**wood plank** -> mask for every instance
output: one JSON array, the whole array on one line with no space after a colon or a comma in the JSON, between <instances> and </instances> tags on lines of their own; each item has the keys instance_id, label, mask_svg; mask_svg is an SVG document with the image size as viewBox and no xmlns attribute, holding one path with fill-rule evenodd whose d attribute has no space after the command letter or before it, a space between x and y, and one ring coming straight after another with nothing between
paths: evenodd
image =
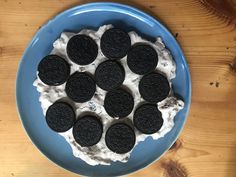
<instances>
[{"instance_id":1,"label":"wood plank","mask_svg":"<svg viewBox=\"0 0 236 177\"><path fill-rule=\"evenodd\" d=\"M182 47L190 67L193 87L193 92L191 110L188 120L181 135L171 150L170 150L159 160L146 168L128 176L169 177L206 177L210 176L219 177L236 177L236 71L236 0L183 0L179 1L173 0L147 0L143 1L133 0L128 1L124 0L115 0L118 2L129 4L141 9L150 14L164 23L176 37ZM1 160L0 171L1 176L17 176L26 177L30 176L41 177L50 176L48 177L78 176L55 165L44 157L32 144L24 131L17 114L15 102L15 80L18 64L25 48L37 30L45 23L54 16L60 12L71 7L91 1L85 0L44 0L40 1L36 0L0 0L0 79L1 83L0 92L0 158Z\"/></svg>"}]
</instances>

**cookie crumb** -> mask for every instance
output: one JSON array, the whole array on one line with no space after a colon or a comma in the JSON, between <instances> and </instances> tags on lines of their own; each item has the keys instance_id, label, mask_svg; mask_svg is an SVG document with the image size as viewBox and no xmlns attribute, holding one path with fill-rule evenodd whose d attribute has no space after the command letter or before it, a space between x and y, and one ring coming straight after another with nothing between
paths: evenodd
<instances>
[{"instance_id":1,"label":"cookie crumb","mask_svg":"<svg viewBox=\"0 0 236 177\"><path fill-rule=\"evenodd\" d=\"M179 34L177 33L175 33L175 38L177 38Z\"/></svg>"},{"instance_id":2,"label":"cookie crumb","mask_svg":"<svg viewBox=\"0 0 236 177\"><path fill-rule=\"evenodd\" d=\"M216 81L215 85L218 89L220 83L218 81L217 83Z\"/></svg>"},{"instance_id":3,"label":"cookie crumb","mask_svg":"<svg viewBox=\"0 0 236 177\"><path fill-rule=\"evenodd\" d=\"M212 85L215 83L211 82L208 84Z\"/></svg>"}]
</instances>

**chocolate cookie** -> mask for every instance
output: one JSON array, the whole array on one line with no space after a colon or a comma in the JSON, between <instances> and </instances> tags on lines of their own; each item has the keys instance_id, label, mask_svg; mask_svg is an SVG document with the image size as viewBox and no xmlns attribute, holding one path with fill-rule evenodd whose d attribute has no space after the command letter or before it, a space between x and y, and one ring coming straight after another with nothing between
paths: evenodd
<instances>
[{"instance_id":1,"label":"chocolate cookie","mask_svg":"<svg viewBox=\"0 0 236 177\"><path fill-rule=\"evenodd\" d=\"M115 117L122 118L128 116L132 111L134 104L134 100L131 94L126 91L122 89L116 89L118 90L113 90L108 92L106 95L104 102L104 107L106 111L111 117Z\"/></svg>"},{"instance_id":2,"label":"chocolate cookie","mask_svg":"<svg viewBox=\"0 0 236 177\"><path fill-rule=\"evenodd\" d=\"M61 57L57 55L48 55L41 60L38 66L38 75L41 81L46 84L52 86L56 86L65 83L68 78L70 74L70 67L68 63Z\"/></svg>"},{"instance_id":3,"label":"chocolate cookie","mask_svg":"<svg viewBox=\"0 0 236 177\"><path fill-rule=\"evenodd\" d=\"M86 35L75 35L68 41L67 46L66 48L68 57L74 62L79 65L87 65L93 62L96 58L98 54L98 47L95 41L90 37Z\"/></svg>"},{"instance_id":4,"label":"chocolate cookie","mask_svg":"<svg viewBox=\"0 0 236 177\"><path fill-rule=\"evenodd\" d=\"M170 86L168 81L166 77L161 74L157 73L153 73L143 76L139 83L139 91L143 99L144 99L149 102L154 103L160 102L168 96L170 91Z\"/></svg>"},{"instance_id":5,"label":"chocolate cookie","mask_svg":"<svg viewBox=\"0 0 236 177\"><path fill-rule=\"evenodd\" d=\"M129 51L127 57L127 63L131 71L137 74L142 75L152 72L156 68L158 61L158 55L156 51L150 45L141 43L140 43L133 45Z\"/></svg>"},{"instance_id":6,"label":"chocolate cookie","mask_svg":"<svg viewBox=\"0 0 236 177\"><path fill-rule=\"evenodd\" d=\"M107 58L112 59L120 59L124 57L127 53L131 45L131 41L129 36L127 33L120 29L116 28L112 28L104 32L104 33L101 38L101 42L100 43L102 52Z\"/></svg>"},{"instance_id":7,"label":"chocolate cookie","mask_svg":"<svg viewBox=\"0 0 236 177\"><path fill-rule=\"evenodd\" d=\"M149 104L144 104L135 110L133 119L134 125L138 130L145 134L152 134L157 132L158 131L159 131L163 124L163 120L161 112L158 110L157 105Z\"/></svg>"},{"instance_id":8,"label":"chocolate cookie","mask_svg":"<svg viewBox=\"0 0 236 177\"><path fill-rule=\"evenodd\" d=\"M100 64L97 68L95 74L95 79L98 86L103 89L108 91L116 88L122 85L123 82L125 77L125 72L123 67L118 63L114 61L109 60Z\"/></svg>"},{"instance_id":9,"label":"chocolate cookie","mask_svg":"<svg viewBox=\"0 0 236 177\"><path fill-rule=\"evenodd\" d=\"M96 85L94 79L89 75L85 73L79 72L75 72L74 74L70 76L66 84L65 90L68 97L72 99L73 101L81 103L90 100L93 96L95 92L96 88Z\"/></svg>"},{"instance_id":10,"label":"chocolate cookie","mask_svg":"<svg viewBox=\"0 0 236 177\"><path fill-rule=\"evenodd\" d=\"M75 141L83 147L87 147L92 146L98 143L101 138L103 131L103 127L101 121L97 118L93 116L88 115L81 118L79 118L73 127L73 134Z\"/></svg>"},{"instance_id":11,"label":"chocolate cookie","mask_svg":"<svg viewBox=\"0 0 236 177\"><path fill-rule=\"evenodd\" d=\"M129 126L123 123L117 123L108 128L108 129L105 136L105 141L108 148L112 151L119 154L123 154L128 152L134 147L136 138L133 129Z\"/></svg>"},{"instance_id":12,"label":"chocolate cookie","mask_svg":"<svg viewBox=\"0 0 236 177\"><path fill-rule=\"evenodd\" d=\"M64 102L57 102L55 103L49 107L46 113L46 121L49 127L53 130L57 132L64 132L68 130L73 126L76 119L75 118L75 114L73 108L68 104Z\"/></svg>"}]
</instances>

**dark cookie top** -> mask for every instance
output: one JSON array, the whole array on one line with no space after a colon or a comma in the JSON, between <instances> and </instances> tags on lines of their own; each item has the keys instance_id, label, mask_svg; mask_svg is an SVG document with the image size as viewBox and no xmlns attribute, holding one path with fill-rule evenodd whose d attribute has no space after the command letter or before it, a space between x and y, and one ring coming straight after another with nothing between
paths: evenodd
<instances>
[{"instance_id":1,"label":"dark cookie top","mask_svg":"<svg viewBox=\"0 0 236 177\"><path fill-rule=\"evenodd\" d=\"M93 62L96 58L98 54L98 47L96 43L91 37L84 35L75 35L68 41L66 51L67 49L67 54L72 61L79 65L87 65Z\"/></svg>"},{"instance_id":2,"label":"dark cookie top","mask_svg":"<svg viewBox=\"0 0 236 177\"><path fill-rule=\"evenodd\" d=\"M38 75L41 81L46 84L52 86L56 86L65 83L68 78L70 74L70 67L68 63L62 58L60 56L54 55L48 55L41 60L38 66Z\"/></svg>"},{"instance_id":3,"label":"dark cookie top","mask_svg":"<svg viewBox=\"0 0 236 177\"><path fill-rule=\"evenodd\" d=\"M159 131L163 124L163 121L161 112L158 110L157 105L149 104L145 104L136 109L133 119L134 125L138 130L145 134L152 134L157 132L158 131Z\"/></svg>"},{"instance_id":4,"label":"dark cookie top","mask_svg":"<svg viewBox=\"0 0 236 177\"><path fill-rule=\"evenodd\" d=\"M101 38L101 44L100 42L102 52L107 58L112 59L120 59L124 57L127 53L131 45L131 41L129 35L125 32L120 29L114 28L113 28L104 32L104 33Z\"/></svg>"},{"instance_id":5,"label":"dark cookie top","mask_svg":"<svg viewBox=\"0 0 236 177\"><path fill-rule=\"evenodd\" d=\"M127 57L127 63L131 71L137 74L142 75L146 74L153 71L156 67L158 62L158 55L156 51L150 45L141 43L140 43L133 45L129 51Z\"/></svg>"},{"instance_id":6,"label":"dark cookie top","mask_svg":"<svg viewBox=\"0 0 236 177\"><path fill-rule=\"evenodd\" d=\"M72 99L73 101L81 103L90 100L93 96L95 92L96 89L96 85L94 79L89 75L88 74L79 72L75 72L74 74L70 76L66 84L65 90L68 97Z\"/></svg>"},{"instance_id":7,"label":"dark cookie top","mask_svg":"<svg viewBox=\"0 0 236 177\"><path fill-rule=\"evenodd\" d=\"M46 121L49 127L53 130L57 132L64 132L70 129L73 125L75 121L75 114L73 108L68 104L64 102L57 102L55 103L49 107L46 113Z\"/></svg>"},{"instance_id":8,"label":"dark cookie top","mask_svg":"<svg viewBox=\"0 0 236 177\"><path fill-rule=\"evenodd\" d=\"M134 147L136 139L135 136L135 134L132 128L129 126L123 123L117 123L108 128L108 129L105 136L105 141L108 148L112 151L119 154L123 154L128 152Z\"/></svg>"},{"instance_id":9,"label":"dark cookie top","mask_svg":"<svg viewBox=\"0 0 236 177\"><path fill-rule=\"evenodd\" d=\"M92 146L98 143L101 138L103 131L103 127L101 121L97 118L96 117L88 115L78 119L73 128L73 134L75 141L83 147L87 147Z\"/></svg>"},{"instance_id":10,"label":"dark cookie top","mask_svg":"<svg viewBox=\"0 0 236 177\"><path fill-rule=\"evenodd\" d=\"M165 78L162 74L156 73L152 73L142 77L139 84L139 91L143 99L144 99L149 102L154 103L160 102L161 101L165 99L169 94L170 90L170 86L168 81L166 77Z\"/></svg>"},{"instance_id":11,"label":"dark cookie top","mask_svg":"<svg viewBox=\"0 0 236 177\"><path fill-rule=\"evenodd\" d=\"M95 74L95 79L98 86L103 89L108 91L114 89L118 87L123 83L125 76L125 72L122 66L118 63L114 61L109 60L100 64L97 68Z\"/></svg>"},{"instance_id":12,"label":"dark cookie top","mask_svg":"<svg viewBox=\"0 0 236 177\"><path fill-rule=\"evenodd\" d=\"M107 113L112 117L113 117L123 118L129 115L132 111L134 104L134 100L131 94L126 91L122 89L116 89L118 90L109 91L106 95L104 102L104 107Z\"/></svg>"}]
</instances>

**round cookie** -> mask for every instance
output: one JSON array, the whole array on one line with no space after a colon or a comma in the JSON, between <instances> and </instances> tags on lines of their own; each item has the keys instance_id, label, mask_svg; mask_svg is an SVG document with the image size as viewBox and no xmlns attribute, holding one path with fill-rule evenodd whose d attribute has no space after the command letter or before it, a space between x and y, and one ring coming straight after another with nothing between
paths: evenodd
<instances>
[{"instance_id":1,"label":"round cookie","mask_svg":"<svg viewBox=\"0 0 236 177\"><path fill-rule=\"evenodd\" d=\"M46 84L52 86L56 86L65 83L68 78L70 74L70 67L68 63L61 57L57 55L47 55L49 56L45 56L40 62L38 66L38 75L41 81Z\"/></svg>"},{"instance_id":2,"label":"round cookie","mask_svg":"<svg viewBox=\"0 0 236 177\"><path fill-rule=\"evenodd\" d=\"M123 123L117 123L108 128L108 129L105 136L105 141L108 148L112 151L119 154L123 154L129 152L134 147L136 139L135 134L132 128L129 126Z\"/></svg>"},{"instance_id":3,"label":"round cookie","mask_svg":"<svg viewBox=\"0 0 236 177\"><path fill-rule=\"evenodd\" d=\"M129 36L127 33L120 29L116 28L111 28L104 32L104 34L102 35L100 44L102 52L107 58L112 59L120 59L127 55L127 53L131 45L131 41Z\"/></svg>"},{"instance_id":4,"label":"round cookie","mask_svg":"<svg viewBox=\"0 0 236 177\"><path fill-rule=\"evenodd\" d=\"M151 104L145 104L141 106L135 110L133 119L134 125L138 130L145 134L152 134L157 132L158 131L159 131L163 124L163 120L161 112L158 110L157 105Z\"/></svg>"},{"instance_id":5,"label":"round cookie","mask_svg":"<svg viewBox=\"0 0 236 177\"><path fill-rule=\"evenodd\" d=\"M140 43L133 45L129 51L127 57L127 63L131 71L137 74L142 75L152 72L156 68L158 61L158 55L156 51L150 45L141 43Z\"/></svg>"},{"instance_id":6,"label":"round cookie","mask_svg":"<svg viewBox=\"0 0 236 177\"><path fill-rule=\"evenodd\" d=\"M75 118L75 114L73 108L68 104L64 102L56 102L49 107L46 113L46 121L49 127L53 130L57 132L64 132L68 130L73 126L76 119Z\"/></svg>"},{"instance_id":7,"label":"round cookie","mask_svg":"<svg viewBox=\"0 0 236 177\"><path fill-rule=\"evenodd\" d=\"M103 131L103 127L101 121L97 118L93 116L88 115L81 118L79 118L73 127L73 134L75 141L83 147L87 147L92 146L98 143L101 138Z\"/></svg>"},{"instance_id":8,"label":"round cookie","mask_svg":"<svg viewBox=\"0 0 236 177\"><path fill-rule=\"evenodd\" d=\"M118 63L114 61L108 60L99 65L96 70L95 73L95 79L98 86L103 89L108 91L116 88L122 85L123 82L125 77L125 72L123 67Z\"/></svg>"},{"instance_id":9,"label":"round cookie","mask_svg":"<svg viewBox=\"0 0 236 177\"><path fill-rule=\"evenodd\" d=\"M123 118L127 116L131 113L134 106L134 100L131 94L126 91L122 89L117 89L108 92L105 97L104 103L104 107L107 113L112 117L117 118Z\"/></svg>"},{"instance_id":10,"label":"round cookie","mask_svg":"<svg viewBox=\"0 0 236 177\"><path fill-rule=\"evenodd\" d=\"M86 35L75 35L68 41L66 49L68 57L75 63L79 65L87 65L93 62L96 58L98 54L98 47L95 41L90 37Z\"/></svg>"},{"instance_id":11,"label":"round cookie","mask_svg":"<svg viewBox=\"0 0 236 177\"><path fill-rule=\"evenodd\" d=\"M73 101L81 103L85 102L89 100L93 97L94 94L96 89L96 85L94 79L89 75L85 73L79 72L75 72L74 74L70 76L66 84L65 90L68 97L72 99Z\"/></svg>"},{"instance_id":12,"label":"round cookie","mask_svg":"<svg viewBox=\"0 0 236 177\"><path fill-rule=\"evenodd\" d=\"M162 74L156 73L150 73L150 74L143 76L139 83L139 91L141 95L141 97L147 101L152 103L156 103L161 101L166 98L169 94L170 90L170 86L168 81L166 77L165 78Z\"/></svg>"}]
</instances>

